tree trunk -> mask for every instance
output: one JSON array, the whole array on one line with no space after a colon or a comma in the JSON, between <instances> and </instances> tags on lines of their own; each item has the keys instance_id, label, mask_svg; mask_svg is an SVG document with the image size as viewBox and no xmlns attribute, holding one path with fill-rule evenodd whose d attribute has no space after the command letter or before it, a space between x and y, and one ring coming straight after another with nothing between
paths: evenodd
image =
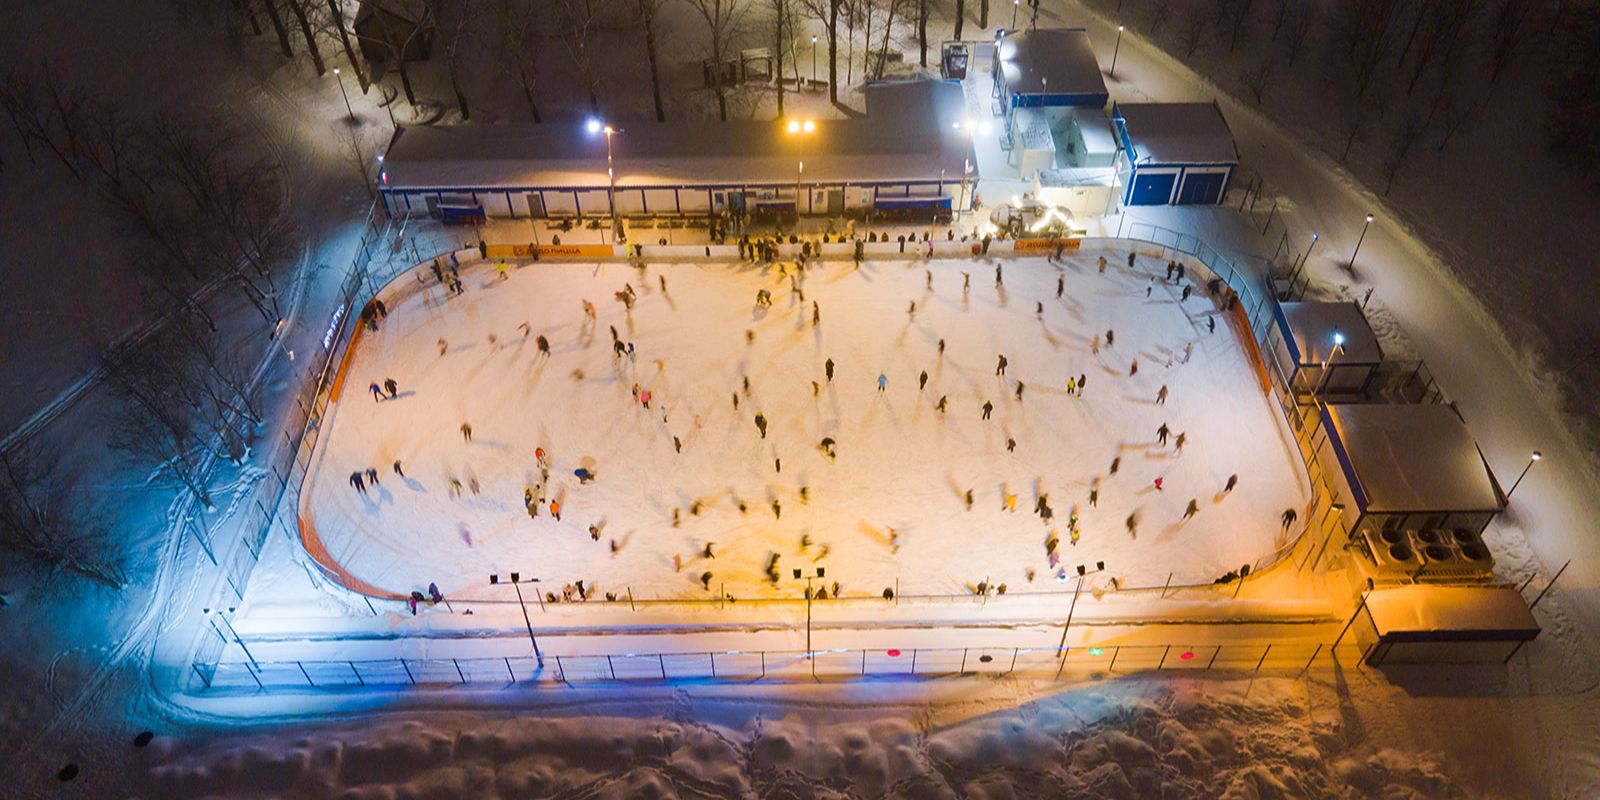
<instances>
[{"instance_id":1,"label":"tree trunk","mask_svg":"<svg viewBox=\"0 0 1600 800\"><path fill-rule=\"evenodd\" d=\"M302 0L288 0L289 9L294 16L305 40L316 71L319 76L324 75L326 71L325 63L315 42L315 37L305 10Z\"/></svg>"},{"instance_id":2,"label":"tree trunk","mask_svg":"<svg viewBox=\"0 0 1600 800\"><path fill-rule=\"evenodd\" d=\"M988 23L989 9L989 0L980 0L980 17L979 22L980 28L985 30L989 27Z\"/></svg>"},{"instance_id":3,"label":"tree trunk","mask_svg":"<svg viewBox=\"0 0 1600 800\"><path fill-rule=\"evenodd\" d=\"M654 26L655 0L639 0L639 9L642 17L651 82L653 100L657 121L664 122L665 118L658 68L658 53Z\"/></svg>"},{"instance_id":4,"label":"tree trunk","mask_svg":"<svg viewBox=\"0 0 1600 800\"><path fill-rule=\"evenodd\" d=\"M416 104L416 99L410 80L403 49L397 46L387 15L380 13L376 15L380 25L384 42L391 55L395 61L408 102L414 108Z\"/></svg>"},{"instance_id":5,"label":"tree trunk","mask_svg":"<svg viewBox=\"0 0 1600 800\"><path fill-rule=\"evenodd\" d=\"M276 34L282 52L286 58L293 59L293 53L290 43L288 34L280 14L275 4L277 0L263 0L262 5Z\"/></svg>"},{"instance_id":6,"label":"tree trunk","mask_svg":"<svg viewBox=\"0 0 1600 800\"><path fill-rule=\"evenodd\" d=\"M525 66L519 69L519 77L522 89L532 118L535 123L543 123L537 104L535 92L536 79L532 78Z\"/></svg>"},{"instance_id":7,"label":"tree trunk","mask_svg":"<svg viewBox=\"0 0 1600 800\"><path fill-rule=\"evenodd\" d=\"M777 94L777 117L780 121L785 116L783 75L783 37L785 3L781 0L774 3L775 21L774 33L775 37L774 45L775 61L773 70L774 78L774 84Z\"/></svg>"},{"instance_id":8,"label":"tree trunk","mask_svg":"<svg viewBox=\"0 0 1600 800\"><path fill-rule=\"evenodd\" d=\"M955 7L956 20L953 37L956 40L961 40L965 19L964 15L965 11L965 0L956 0Z\"/></svg>"},{"instance_id":9,"label":"tree trunk","mask_svg":"<svg viewBox=\"0 0 1600 800\"><path fill-rule=\"evenodd\" d=\"M362 93L366 94L370 85L362 65L357 58L349 36L342 10L338 4L338 0L328 0L328 4L330 16L337 28L345 54L352 70L355 74L361 87Z\"/></svg>"},{"instance_id":10,"label":"tree trunk","mask_svg":"<svg viewBox=\"0 0 1600 800\"><path fill-rule=\"evenodd\" d=\"M830 102L837 104L838 100L837 85L837 16L842 0L830 0L828 25L827 30L829 58L829 82Z\"/></svg>"},{"instance_id":11,"label":"tree trunk","mask_svg":"<svg viewBox=\"0 0 1600 800\"><path fill-rule=\"evenodd\" d=\"M251 28L253 35L260 36L262 32L259 22L246 0L235 0L236 6Z\"/></svg>"},{"instance_id":12,"label":"tree trunk","mask_svg":"<svg viewBox=\"0 0 1600 800\"><path fill-rule=\"evenodd\" d=\"M883 30L883 44L880 50L880 55L877 72L875 77L881 81L886 67L887 49L889 45L895 13L899 5L899 0L891 0L887 12L887 18L884 23Z\"/></svg>"},{"instance_id":13,"label":"tree trunk","mask_svg":"<svg viewBox=\"0 0 1600 800\"><path fill-rule=\"evenodd\" d=\"M928 0L918 0L919 5L918 16L919 65L924 68L928 67L927 58L927 26L929 13Z\"/></svg>"}]
</instances>

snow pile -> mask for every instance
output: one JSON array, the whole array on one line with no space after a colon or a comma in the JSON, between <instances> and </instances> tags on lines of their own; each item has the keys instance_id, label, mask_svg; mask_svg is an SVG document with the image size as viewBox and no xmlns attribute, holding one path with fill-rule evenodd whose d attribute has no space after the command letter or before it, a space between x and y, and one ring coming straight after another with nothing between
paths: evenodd
<instances>
[{"instance_id":1,"label":"snow pile","mask_svg":"<svg viewBox=\"0 0 1600 800\"><path fill-rule=\"evenodd\" d=\"M145 796L186 797L396 798L649 797L941 797L1262 798L1455 796L1459 791L1435 756L1369 744L1309 697L1306 683L1287 679L1165 679L1126 679L1062 690L1045 687L1037 698L1014 707L993 698L968 705L888 705L868 710L769 699L719 714L714 702L677 689L664 716L607 715L535 717L498 713L440 713L411 720L329 726L294 737L277 730L194 745L159 738L136 788Z\"/></svg>"},{"instance_id":2,"label":"snow pile","mask_svg":"<svg viewBox=\"0 0 1600 800\"><path fill-rule=\"evenodd\" d=\"M961 260L822 264L798 279L749 265L523 265L500 279L491 263L464 270L465 295L450 297L434 282L392 298L382 329L362 335L305 491L304 524L354 585L404 595L436 581L446 595L484 597L489 573L539 575L548 590L580 580L621 596L703 597L702 574L737 598L772 594L765 570L821 566L849 592L877 594L898 579L903 593L962 593L982 581L1024 589L1031 579L1099 560L1134 586L1208 581L1272 552L1286 536L1278 515L1309 500L1303 469L1229 322L1202 293L1188 298L1152 258L1129 270L1123 252L1106 252L1113 265L1102 274L1088 251L1059 268L1040 259L1006 263L1003 286L995 286L994 264ZM552 462L536 518L525 511L525 490L540 491L539 447ZM350 486L350 474L372 467L382 480L362 493ZM398 396L375 401L366 389L393 377ZM638 293L631 313L614 296L628 285ZM1051 564L1045 542L1059 536L1062 564ZM1033 510L1043 493L1055 518L1047 524ZM635 355L616 357L609 328ZM1079 376L1092 378L1081 395L1066 392ZM1073 545L1068 524L1076 513L1083 538ZM826 436L836 442L836 462L818 446ZM773 294L770 309L753 302L763 288ZM584 300L598 306L598 319L585 320ZM574 477L580 467L599 475L589 484ZM770 423L764 438L753 421L758 412ZM1235 492L1222 491L1232 473L1241 477Z\"/></svg>"}]
</instances>

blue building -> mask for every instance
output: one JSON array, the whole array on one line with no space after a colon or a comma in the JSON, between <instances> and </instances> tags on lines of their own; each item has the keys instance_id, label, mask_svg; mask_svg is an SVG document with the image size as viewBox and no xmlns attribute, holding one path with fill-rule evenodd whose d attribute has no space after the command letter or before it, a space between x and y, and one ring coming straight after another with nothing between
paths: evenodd
<instances>
[{"instance_id":1,"label":"blue building","mask_svg":"<svg viewBox=\"0 0 1600 800\"><path fill-rule=\"evenodd\" d=\"M1003 109L1057 107L1085 107L1103 110L1110 97L1085 29L1037 29L1032 31L1002 34L996 41L997 57L993 63L996 96Z\"/></svg>"},{"instance_id":2,"label":"blue building","mask_svg":"<svg viewBox=\"0 0 1600 800\"><path fill-rule=\"evenodd\" d=\"M1111 113L1123 153L1118 165L1120 171L1126 172L1122 197L1124 205L1205 205L1222 203L1240 158L1231 132L1218 106L1214 103L1115 103Z\"/></svg>"}]
</instances>

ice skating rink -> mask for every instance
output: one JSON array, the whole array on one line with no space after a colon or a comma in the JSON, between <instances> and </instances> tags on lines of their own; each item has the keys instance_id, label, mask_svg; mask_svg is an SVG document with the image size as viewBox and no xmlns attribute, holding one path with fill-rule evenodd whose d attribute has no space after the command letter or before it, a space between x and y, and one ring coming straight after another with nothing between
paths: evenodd
<instances>
[{"instance_id":1,"label":"ice skating rink","mask_svg":"<svg viewBox=\"0 0 1600 800\"><path fill-rule=\"evenodd\" d=\"M1208 581L1270 552L1285 539L1279 515L1309 501L1304 471L1277 411L1260 387L1240 336L1202 290L1181 303L1179 287L1162 283L1165 264L1146 257L1131 271L1121 250L1105 252L1110 268L1097 272L1098 251L1073 252L1059 268L1043 259L814 263L798 282L804 301L777 267L735 263L676 265L514 264L506 280L488 263L462 270L465 294L447 298L443 287L408 274L379 332L363 332L305 482L301 527L353 586L403 595L435 581L446 594L479 594L490 573L522 572L555 591L574 581L634 597L711 597L720 585L735 597L794 595L790 569L822 565L847 594L879 594L898 579L901 593L961 593L982 580L1019 590L1057 588L1056 571L1099 561L1131 585ZM540 480L539 446L552 464L537 519L524 510L524 489ZM352 471L376 468L382 481L363 495L349 484ZM636 349L633 361L615 358L609 326ZM395 379L399 396L375 402L368 385ZM627 283L638 293L631 315L614 295ZM773 588L765 572L773 554L786 580ZM1042 492L1055 516L1048 524L1034 510ZM1044 543L1055 532L1061 563L1053 567ZM632 397L634 384L653 395L648 411ZM1067 380L1087 376L1081 397L1067 394ZM836 462L818 448L824 436L836 440ZM599 318L586 325L583 300L594 302ZM770 423L764 440L752 420L759 411ZM1081 539L1072 544L1068 519L1076 512ZM598 476L585 486L573 474L581 466ZM760 288L772 292L770 309L755 304ZM1172 433L1166 447L1155 440L1164 422ZM1221 492L1231 473L1240 479L1231 495ZM540 334L549 338L550 356L536 350ZM1001 353L1009 361L1005 376L994 374ZM1199 513L1182 520L1191 498Z\"/></svg>"}]
</instances>

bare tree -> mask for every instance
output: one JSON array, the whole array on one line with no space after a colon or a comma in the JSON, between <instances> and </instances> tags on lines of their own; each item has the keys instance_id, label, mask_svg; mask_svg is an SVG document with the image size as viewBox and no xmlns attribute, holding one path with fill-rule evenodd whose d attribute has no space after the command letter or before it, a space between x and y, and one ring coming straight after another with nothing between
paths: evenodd
<instances>
[{"instance_id":1,"label":"bare tree","mask_svg":"<svg viewBox=\"0 0 1600 800\"><path fill-rule=\"evenodd\" d=\"M1339 130L1344 139L1344 143L1340 158L1341 163L1346 161L1355 142L1364 134L1368 120L1366 108L1358 101L1352 101L1346 109Z\"/></svg>"},{"instance_id":2,"label":"bare tree","mask_svg":"<svg viewBox=\"0 0 1600 800\"><path fill-rule=\"evenodd\" d=\"M1263 104L1265 95L1275 77L1279 62L1276 56L1270 55L1242 74L1243 81L1252 98L1258 106Z\"/></svg>"},{"instance_id":3,"label":"bare tree","mask_svg":"<svg viewBox=\"0 0 1600 800\"><path fill-rule=\"evenodd\" d=\"M731 48L734 37L742 30L749 9L742 0L685 0L693 9L698 12L706 26L709 56L713 64L712 80L719 108L719 118L723 121L728 121L728 99L723 80L722 66L724 58Z\"/></svg>"},{"instance_id":4,"label":"bare tree","mask_svg":"<svg viewBox=\"0 0 1600 800\"><path fill-rule=\"evenodd\" d=\"M1171 0L1157 0L1151 12L1148 28L1151 37L1154 37L1171 17L1173 10Z\"/></svg>"},{"instance_id":5,"label":"bare tree","mask_svg":"<svg viewBox=\"0 0 1600 800\"><path fill-rule=\"evenodd\" d=\"M953 39L960 40L962 37L965 18L965 4L966 0L955 0L955 26L953 35Z\"/></svg>"},{"instance_id":6,"label":"bare tree","mask_svg":"<svg viewBox=\"0 0 1600 800\"><path fill-rule=\"evenodd\" d=\"M1197 9L1192 8L1185 16L1179 30L1179 45L1184 49L1184 58L1191 58L1203 42L1209 22L1203 14L1199 13Z\"/></svg>"},{"instance_id":7,"label":"bare tree","mask_svg":"<svg viewBox=\"0 0 1600 800\"><path fill-rule=\"evenodd\" d=\"M294 17L301 32L306 42L307 51L311 58L318 76L325 74L326 70L325 63L315 40L315 34L303 0L285 0L287 6Z\"/></svg>"},{"instance_id":8,"label":"bare tree","mask_svg":"<svg viewBox=\"0 0 1600 800\"><path fill-rule=\"evenodd\" d=\"M923 68L927 68L927 53L928 49L927 42L927 27L929 19L929 0L917 0L918 5L917 14L917 29L919 52L919 65Z\"/></svg>"},{"instance_id":9,"label":"bare tree","mask_svg":"<svg viewBox=\"0 0 1600 800\"><path fill-rule=\"evenodd\" d=\"M1286 29L1285 53L1288 58L1288 65L1292 68L1303 49L1316 18L1316 10L1314 5L1308 4L1297 4L1288 19Z\"/></svg>"},{"instance_id":10,"label":"bare tree","mask_svg":"<svg viewBox=\"0 0 1600 800\"><path fill-rule=\"evenodd\" d=\"M284 57L292 59L294 55L290 43L289 36L280 12L277 6L277 0L258 0L261 8L266 14L275 33Z\"/></svg>"},{"instance_id":11,"label":"bare tree","mask_svg":"<svg viewBox=\"0 0 1600 800\"><path fill-rule=\"evenodd\" d=\"M1228 4L1229 24L1229 52L1234 52L1241 38L1243 29L1249 18L1253 5L1254 0L1230 0Z\"/></svg>"},{"instance_id":12,"label":"bare tree","mask_svg":"<svg viewBox=\"0 0 1600 800\"><path fill-rule=\"evenodd\" d=\"M774 83L777 95L777 113L780 118L785 115L785 90L783 80L784 66L787 60L792 65L792 56L795 31L798 25L796 0L762 0L768 13L765 22L775 56L774 75Z\"/></svg>"},{"instance_id":13,"label":"bare tree","mask_svg":"<svg viewBox=\"0 0 1600 800\"><path fill-rule=\"evenodd\" d=\"M0 550L58 569L62 569L115 590L121 588L126 577L117 542L113 541L103 515L85 500L87 494L76 477L62 469L58 459L46 454L39 445L24 445L8 451L0 450Z\"/></svg>"},{"instance_id":14,"label":"bare tree","mask_svg":"<svg viewBox=\"0 0 1600 800\"><path fill-rule=\"evenodd\" d=\"M1340 0L1331 23L1331 32L1334 51L1343 61L1354 82L1356 97L1364 96L1393 49L1396 24L1406 7L1405 0Z\"/></svg>"},{"instance_id":15,"label":"bare tree","mask_svg":"<svg viewBox=\"0 0 1600 800\"><path fill-rule=\"evenodd\" d=\"M1274 16L1274 24L1271 38L1273 42L1277 42L1278 38L1286 20L1288 12L1293 0L1276 0L1276 12Z\"/></svg>"},{"instance_id":16,"label":"bare tree","mask_svg":"<svg viewBox=\"0 0 1600 800\"><path fill-rule=\"evenodd\" d=\"M347 161L357 173L362 184L371 199L376 197L373 187L372 165L368 162L374 157L370 153L369 143L361 128L350 126L339 126L339 137Z\"/></svg>"},{"instance_id":17,"label":"bare tree","mask_svg":"<svg viewBox=\"0 0 1600 800\"><path fill-rule=\"evenodd\" d=\"M500 36L500 57L495 60L501 67L513 73L520 87L530 115L535 124L542 122L538 101L539 64L538 59L541 48L537 42L546 7L541 0L492 0L495 16L495 28Z\"/></svg>"},{"instance_id":18,"label":"bare tree","mask_svg":"<svg viewBox=\"0 0 1600 800\"><path fill-rule=\"evenodd\" d=\"M340 41L347 60L359 83L363 95L367 92L369 85L369 80L367 72L362 63L357 57L353 46L343 10L338 0L327 0L327 24L335 29Z\"/></svg>"},{"instance_id":19,"label":"bare tree","mask_svg":"<svg viewBox=\"0 0 1600 800\"><path fill-rule=\"evenodd\" d=\"M888 54L890 42L896 15L901 7L902 0L888 0L887 15L883 25L883 31L882 44L879 50L877 62L876 78L882 79L888 62Z\"/></svg>"},{"instance_id":20,"label":"bare tree","mask_svg":"<svg viewBox=\"0 0 1600 800\"><path fill-rule=\"evenodd\" d=\"M1520 42L1525 38L1526 23L1534 8L1534 4L1523 0L1500 0L1494 9L1492 31L1492 47L1490 53L1490 85L1496 83L1511 59Z\"/></svg>"},{"instance_id":21,"label":"bare tree","mask_svg":"<svg viewBox=\"0 0 1600 800\"><path fill-rule=\"evenodd\" d=\"M459 15L446 44L446 61L447 71L452 90L457 102L458 110L463 120L470 120L470 108L460 78L459 58L462 44L467 38L467 25L472 13L470 0L458 0L457 12Z\"/></svg>"},{"instance_id":22,"label":"bare tree","mask_svg":"<svg viewBox=\"0 0 1600 800\"><path fill-rule=\"evenodd\" d=\"M1437 111L1435 115L1440 133L1440 139L1436 152L1443 152L1452 138L1471 117L1475 105L1453 92L1449 92L1441 87L1441 102L1435 104Z\"/></svg>"},{"instance_id":23,"label":"bare tree","mask_svg":"<svg viewBox=\"0 0 1600 800\"><path fill-rule=\"evenodd\" d=\"M639 16L640 26L644 34L646 52L650 73L653 103L657 121L663 123L666 119L663 103L659 73L659 64L656 21L665 0L635 0L635 7Z\"/></svg>"},{"instance_id":24,"label":"bare tree","mask_svg":"<svg viewBox=\"0 0 1600 800\"><path fill-rule=\"evenodd\" d=\"M1384 195L1388 194L1399 172L1404 165L1407 156L1418 139L1423 129L1422 119L1414 116L1409 116L1395 130L1389 142L1389 152L1383 164L1382 169L1385 180Z\"/></svg>"},{"instance_id":25,"label":"bare tree","mask_svg":"<svg viewBox=\"0 0 1600 800\"><path fill-rule=\"evenodd\" d=\"M1555 158L1567 168L1580 170L1594 188L1600 189L1600 96L1593 88L1600 83L1600 9L1587 6L1572 11L1572 17L1556 39L1552 51L1553 75L1547 91L1547 102L1543 126L1547 144Z\"/></svg>"},{"instance_id":26,"label":"bare tree","mask_svg":"<svg viewBox=\"0 0 1600 800\"><path fill-rule=\"evenodd\" d=\"M591 112L599 114L598 92L599 76L594 67L596 36L604 21L614 11L609 0L554 0L560 23L562 41L579 80L587 95Z\"/></svg>"}]
</instances>

